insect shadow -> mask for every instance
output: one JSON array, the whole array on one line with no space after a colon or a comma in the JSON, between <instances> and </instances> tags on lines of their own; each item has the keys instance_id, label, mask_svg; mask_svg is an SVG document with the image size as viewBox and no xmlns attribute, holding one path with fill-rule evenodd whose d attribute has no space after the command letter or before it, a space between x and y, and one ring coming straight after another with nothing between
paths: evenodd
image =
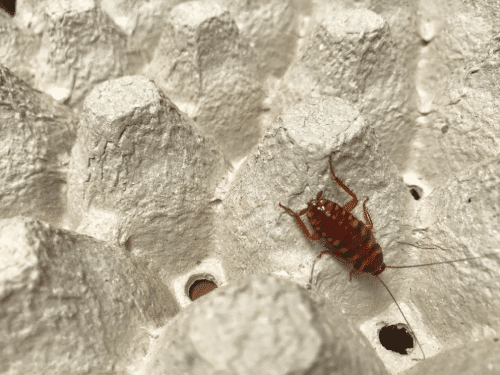
<instances>
[{"instance_id":1,"label":"insect shadow","mask_svg":"<svg viewBox=\"0 0 500 375\"><path fill-rule=\"evenodd\" d=\"M329 159L330 170L334 181L353 198L343 206L324 198L322 190L307 203L307 207L297 213L279 203L280 207L286 210L294 219L306 237L313 241L320 241L326 249L319 254L318 259L325 253L330 255L345 265L351 265L350 281L354 273L370 274L377 278L390 295L408 326L420 349L425 361L425 354L419 341L406 317L392 293L383 280L378 276L387 268L408 268L430 266L471 260L491 256L499 256L499 252L473 257L454 260L415 265L389 266L384 263L382 249L376 241L372 232L373 224L367 209L366 204L369 198L364 199L363 206L364 217L366 224L352 215L351 211L358 205L358 199L354 193L336 177L333 169L331 155ZM312 234L300 217L305 214L313 229ZM311 283L316 261L314 262L311 274Z\"/></svg>"}]
</instances>

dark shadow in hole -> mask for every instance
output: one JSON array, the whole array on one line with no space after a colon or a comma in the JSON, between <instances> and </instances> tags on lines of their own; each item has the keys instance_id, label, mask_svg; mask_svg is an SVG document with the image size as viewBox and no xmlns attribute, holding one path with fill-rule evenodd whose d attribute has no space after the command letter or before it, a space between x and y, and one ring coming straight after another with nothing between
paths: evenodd
<instances>
[{"instance_id":1,"label":"dark shadow in hole","mask_svg":"<svg viewBox=\"0 0 500 375\"><path fill-rule=\"evenodd\" d=\"M394 325L387 325L383 327L379 330L379 339L381 344L385 349L390 350L403 355L408 355L410 350L414 348L414 341L413 337L407 329L405 324L398 324Z\"/></svg>"},{"instance_id":2,"label":"dark shadow in hole","mask_svg":"<svg viewBox=\"0 0 500 375\"><path fill-rule=\"evenodd\" d=\"M206 274L201 275L195 275L191 276L186 284L186 294L188 295L189 299L193 301L210 292L218 287L213 276Z\"/></svg>"},{"instance_id":3,"label":"dark shadow in hole","mask_svg":"<svg viewBox=\"0 0 500 375\"><path fill-rule=\"evenodd\" d=\"M414 185L407 185L407 186L410 190L410 194L412 195L415 200L419 200L423 195L423 189L418 186Z\"/></svg>"},{"instance_id":4,"label":"dark shadow in hole","mask_svg":"<svg viewBox=\"0 0 500 375\"><path fill-rule=\"evenodd\" d=\"M14 0L0 0L0 8L6 11L9 15L13 17L15 14L16 5L16 1Z\"/></svg>"}]
</instances>

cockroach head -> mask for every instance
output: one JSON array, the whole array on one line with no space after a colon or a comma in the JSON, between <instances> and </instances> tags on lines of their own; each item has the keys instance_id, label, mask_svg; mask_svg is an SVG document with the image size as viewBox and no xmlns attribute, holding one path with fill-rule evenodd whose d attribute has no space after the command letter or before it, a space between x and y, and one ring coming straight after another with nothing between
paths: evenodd
<instances>
[{"instance_id":1,"label":"cockroach head","mask_svg":"<svg viewBox=\"0 0 500 375\"><path fill-rule=\"evenodd\" d=\"M384 271L386 267L385 263L383 262L383 258L381 257L379 257L378 261L377 259L377 263L374 274L372 275L378 275Z\"/></svg>"}]
</instances>

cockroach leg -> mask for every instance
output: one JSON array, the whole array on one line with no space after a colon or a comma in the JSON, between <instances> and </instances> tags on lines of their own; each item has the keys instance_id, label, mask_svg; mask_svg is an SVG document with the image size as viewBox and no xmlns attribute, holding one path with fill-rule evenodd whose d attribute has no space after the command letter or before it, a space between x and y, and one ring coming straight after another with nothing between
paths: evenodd
<instances>
[{"instance_id":1,"label":"cockroach leg","mask_svg":"<svg viewBox=\"0 0 500 375\"><path fill-rule=\"evenodd\" d=\"M373 228L373 224L370 216L366 207L366 202L370 199L367 197L365 201L363 203L364 218L365 220L366 226L368 230L372 230Z\"/></svg>"},{"instance_id":2,"label":"cockroach leg","mask_svg":"<svg viewBox=\"0 0 500 375\"><path fill-rule=\"evenodd\" d=\"M301 220L299 215L289 208L284 206L279 203L279 206L283 208L289 212L293 217L305 235L312 241L316 241L320 239L321 238L321 234L316 232L315 233L311 235L308 229L303 221ZM299 214L303 214L302 210Z\"/></svg>"},{"instance_id":3,"label":"cockroach leg","mask_svg":"<svg viewBox=\"0 0 500 375\"><path fill-rule=\"evenodd\" d=\"M348 212L351 212L357 205L358 201L356 196L347 186L343 184L341 180L337 178L333 170L332 162L331 161L331 156L329 160L329 161L331 173L333 178L337 183L337 184L343 188L343 190L347 192L353 199L345 204L342 208Z\"/></svg>"}]
</instances>

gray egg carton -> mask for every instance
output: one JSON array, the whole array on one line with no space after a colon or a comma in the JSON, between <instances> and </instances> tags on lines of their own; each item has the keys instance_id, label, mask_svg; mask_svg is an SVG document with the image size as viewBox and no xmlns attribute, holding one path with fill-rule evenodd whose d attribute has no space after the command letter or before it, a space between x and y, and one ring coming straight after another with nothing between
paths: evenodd
<instances>
[{"instance_id":1,"label":"gray egg carton","mask_svg":"<svg viewBox=\"0 0 500 375\"><path fill-rule=\"evenodd\" d=\"M500 225L500 88L500 37L494 34L494 9L426 3L388 6L383 2L332 2L279 1L251 2L218 1L182 2L174 1L103 2L64 0L18 4L14 18L0 10L0 316L0 374L435 374L439 373L500 374ZM351 271L353 262L323 253L325 241L309 241L298 222L279 203L299 213L322 190L324 198L343 206L352 198L331 178L330 158L337 177L358 197L360 203L350 213L364 222L364 200L387 266L424 266L386 270L379 276ZM304 214L301 218L310 234L316 230Z\"/></svg>"}]
</instances>

